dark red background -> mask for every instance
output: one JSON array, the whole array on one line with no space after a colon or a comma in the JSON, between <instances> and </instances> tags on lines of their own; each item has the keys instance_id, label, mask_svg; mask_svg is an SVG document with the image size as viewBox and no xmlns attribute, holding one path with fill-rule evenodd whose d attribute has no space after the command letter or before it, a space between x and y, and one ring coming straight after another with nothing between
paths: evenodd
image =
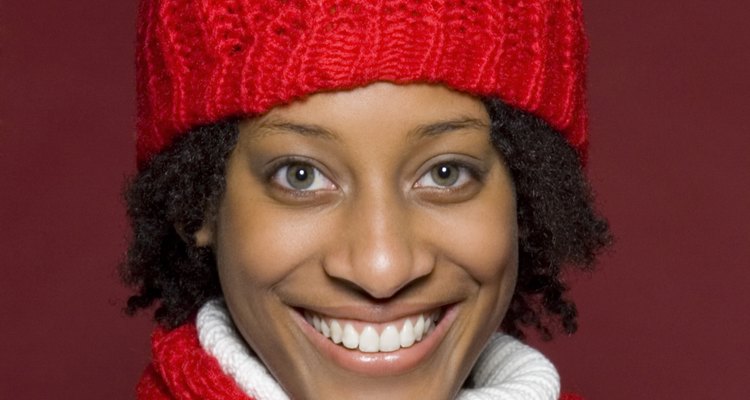
<instances>
[{"instance_id":1,"label":"dark red background","mask_svg":"<svg viewBox=\"0 0 750 400\"><path fill-rule=\"evenodd\" d=\"M747 1L631 0L627 1L586 1L586 17L591 39L590 93L592 138L590 172L600 203L619 239L615 250L603 259L599 273L575 278L575 294L582 312L580 333L542 346L560 368L564 385L592 399L746 399L750 370L750 297L745 289L750 285L750 130L746 119L750 113L750 33L747 28L750 5ZM128 399L147 358L150 324L145 317L127 319L119 312L127 292L119 285L115 269L125 248L126 223L119 195L124 177L134 171L133 135L134 93L133 50L135 2L81 0L61 2L3 1L0 5L0 249L2 268L0 297L0 399Z\"/></svg>"}]
</instances>

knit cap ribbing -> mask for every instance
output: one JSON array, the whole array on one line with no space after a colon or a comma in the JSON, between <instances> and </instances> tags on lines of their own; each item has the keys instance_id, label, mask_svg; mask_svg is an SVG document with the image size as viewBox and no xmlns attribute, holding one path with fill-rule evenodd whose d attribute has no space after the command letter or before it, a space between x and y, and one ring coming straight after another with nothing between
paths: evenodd
<instances>
[{"instance_id":1,"label":"knit cap ribbing","mask_svg":"<svg viewBox=\"0 0 750 400\"><path fill-rule=\"evenodd\" d=\"M585 100L585 68L587 43L583 28L580 0L378 0L140 0L137 57L138 104L137 153L141 165L172 142L174 138L192 128L231 117L250 117L317 92L361 87L376 81L434 83L479 96L492 96L547 120L584 156L587 140L587 116Z\"/></svg>"}]
</instances>

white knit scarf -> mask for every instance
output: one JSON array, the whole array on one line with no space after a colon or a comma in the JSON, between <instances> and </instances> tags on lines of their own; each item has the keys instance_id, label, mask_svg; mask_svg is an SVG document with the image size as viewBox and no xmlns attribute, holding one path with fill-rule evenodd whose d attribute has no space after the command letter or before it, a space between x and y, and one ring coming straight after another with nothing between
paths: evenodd
<instances>
[{"instance_id":1,"label":"white knit scarf","mask_svg":"<svg viewBox=\"0 0 750 400\"><path fill-rule=\"evenodd\" d=\"M542 354L508 335L498 333L493 336L479 358L470 376L474 387L461 389L457 400L488 400L493 399L516 400L557 400L560 392L559 377L554 367ZM258 400L287 400L288 396L259 359L249 349L234 327L224 302L220 300L214 300L206 303L199 311L196 323L201 346L217 359L223 371L234 379L242 390L249 396Z\"/></svg>"}]
</instances>

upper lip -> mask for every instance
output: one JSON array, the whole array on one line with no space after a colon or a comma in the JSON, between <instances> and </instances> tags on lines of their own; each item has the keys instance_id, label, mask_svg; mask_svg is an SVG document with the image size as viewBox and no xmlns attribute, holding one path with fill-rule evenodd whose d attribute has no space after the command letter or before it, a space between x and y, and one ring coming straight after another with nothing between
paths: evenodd
<instances>
[{"instance_id":1,"label":"upper lip","mask_svg":"<svg viewBox=\"0 0 750 400\"><path fill-rule=\"evenodd\" d=\"M384 323L422 313L428 313L453 303L447 300L446 302L414 303L405 303L374 305L353 305L319 306L308 305L302 306L294 306L294 308L333 318L358 320L367 322L378 323Z\"/></svg>"}]
</instances>

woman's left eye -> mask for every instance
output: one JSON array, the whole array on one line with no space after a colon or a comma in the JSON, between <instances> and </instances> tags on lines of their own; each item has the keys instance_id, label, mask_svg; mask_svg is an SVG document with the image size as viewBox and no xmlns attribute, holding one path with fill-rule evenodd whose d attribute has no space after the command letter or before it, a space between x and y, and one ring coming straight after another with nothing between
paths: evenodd
<instances>
[{"instance_id":1,"label":"woman's left eye","mask_svg":"<svg viewBox=\"0 0 750 400\"><path fill-rule=\"evenodd\" d=\"M323 190L332 190L337 187L318 169L308 163L302 162L294 162L282 166L276 170L271 179L275 183L287 190L305 192Z\"/></svg>"},{"instance_id":2,"label":"woman's left eye","mask_svg":"<svg viewBox=\"0 0 750 400\"><path fill-rule=\"evenodd\" d=\"M450 188L461 187L474 178L474 173L467 167L456 163L448 162L436 164L416 182L415 187Z\"/></svg>"}]
</instances>

